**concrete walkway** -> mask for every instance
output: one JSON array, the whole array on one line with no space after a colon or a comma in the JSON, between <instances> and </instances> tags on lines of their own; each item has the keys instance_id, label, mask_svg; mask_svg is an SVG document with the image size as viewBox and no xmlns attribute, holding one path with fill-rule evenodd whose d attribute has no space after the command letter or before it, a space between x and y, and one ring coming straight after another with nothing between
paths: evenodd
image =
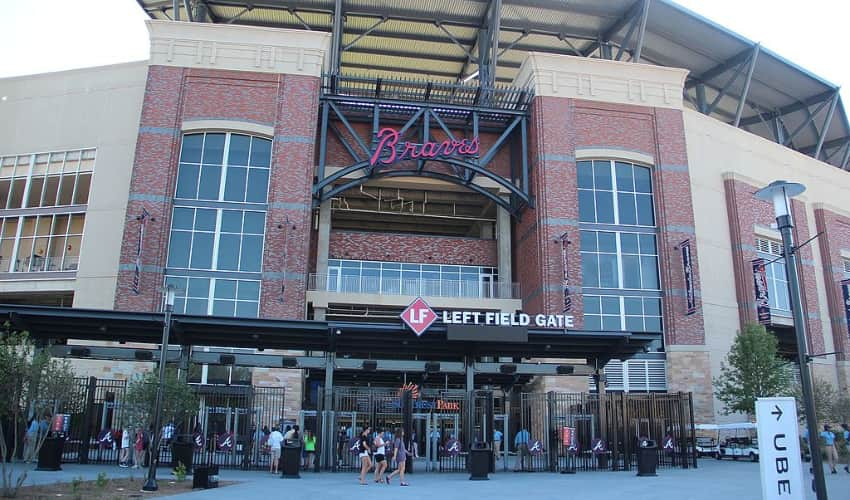
<instances>
[{"instance_id":1,"label":"concrete walkway","mask_svg":"<svg viewBox=\"0 0 850 500\"><path fill-rule=\"evenodd\" d=\"M406 499L469 500L475 498L575 498L586 500L628 499L633 500L674 499L691 500L718 500L761 499L758 463L700 459L698 469L660 470L658 477L636 477L634 472L580 472L574 475L550 473L523 473L501 472L490 475L490 481L469 481L466 473L420 473L407 476L410 487L399 489L397 477L391 486L371 483L367 486L359 486L356 473L302 473L301 479L282 479L267 472L254 471L222 470L219 479L241 483L221 489L203 490L177 495L173 498L202 499L233 498L260 499L277 498L284 494L289 499L349 500L355 496L359 497L395 499L402 495ZM100 472L106 472L109 477L128 477L132 474L142 480L147 471L126 469L111 466L64 464L61 472L30 471L26 484L67 482L76 477L94 481ZM850 499L850 475L842 470L840 474L826 476L830 500ZM158 476L162 478L172 478L163 468ZM815 499L810 491L806 498Z\"/></svg>"}]
</instances>

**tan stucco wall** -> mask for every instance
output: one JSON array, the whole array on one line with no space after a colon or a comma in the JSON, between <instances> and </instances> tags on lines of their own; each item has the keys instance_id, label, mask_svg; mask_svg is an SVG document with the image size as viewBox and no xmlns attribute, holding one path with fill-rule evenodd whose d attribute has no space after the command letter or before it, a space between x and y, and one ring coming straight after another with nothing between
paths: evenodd
<instances>
[{"instance_id":1,"label":"tan stucco wall","mask_svg":"<svg viewBox=\"0 0 850 500\"><path fill-rule=\"evenodd\" d=\"M739 327L739 319L734 279L731 242L723 183L723 174L728 174L759 187L779 179L803 183L808 190L798 198L805 203L809 227L815 228L813 203L825 203L850 211L850 173L829 165L757 136L685 108L684 117L700 269L710 269L701 275L703 312L705 317L706 338L712 374L716 376ZM826 352L833 351L833 344L825 293L818 241L813 241L813 249L820 316L822 320ZM829 382L838 383L834 360L819 361L818 375L829 377ZM716 401L714 407L715 413L721 420L736 419L741 417L719 417L723 406ZM827 364L831 368L825 370L821 363Z\"/></svg>"},{"instance_id":2,"label":"tan stucco wall","mask_svg":"<svg viewBox=\"0 0 850 500\"><path fill-rule=\"evenodd\" d=\"M0 81L0 154L20 154L96 147L97 153L76 280L72 288L75 292L74 306L111 309L114 301L119 255L142 101L146 81L147 63L140 62L4 79ZM5 291L5 284L0 281L0 292Z\"/></svg>"}]
</instances>

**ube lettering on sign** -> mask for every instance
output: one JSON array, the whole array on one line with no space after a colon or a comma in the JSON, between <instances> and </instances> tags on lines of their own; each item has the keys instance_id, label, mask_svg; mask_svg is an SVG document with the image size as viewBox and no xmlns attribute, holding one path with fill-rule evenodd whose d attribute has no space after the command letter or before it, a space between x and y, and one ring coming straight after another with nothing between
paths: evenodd
<instances>
[{"instance_id":1,"label":"ube lettering on sign","mask_svg":"<svg viewBox=\"0 0 850 500\"><path fill-rule=\"evenodd\" d=\"M762 491L762 498L766 500L787 499L797 499L801 500L805 498L803 471L800 455L797 414L795 399L791 397L777 397L773 398L758 398L756 402L756 411Z\"/></svg>"},{"instance_id":2,"label":"ube lettering on sign","mask_svg":"<svg viewBox=\"0 0 850 500\"><path fill-rule=\"evenodd\" d=\"M764 259L759 258L752 261L753 274L754 278L755 295L755 299L757 314L757 319L760 324L769 324L771 320L771 315L770 311L768 287L766 275L765 263Z\"/></svg>"},{"instance_id":3,"label":"ube lettering on sign","mask_svg":"<svg viewBox=\"0 0 850 500\"><path fill-rule=\"evenodd\" d=\"M402 313L401 317L405 324L411 328L417 336L421 336L437 319L437 315L423 299L420 297L413 301Z\"/></svg>"},{"instance_id":4,"label":"ube lettering on sign","mask_svg":"<svg viewBox=\"0 0 850 500\"><path fill-rule=\"evenodd\" d=\"M695 314L696 310L695 289L692 262L690 239L684 241L680 244L683 266L685 282L685 288L687 315Z\"/></svg>"},{"instance_id":5,"label":"ube lettering on sign","mask_svg":"<svg viewBox=\"0 0 850 500\"><path fill-rule=\"evenodd\" d=\"M845 319L847 324L848 332L848 336L850 336L850 280L845 280L841 282L845 312Z\"/></svg>"}]
</instances>

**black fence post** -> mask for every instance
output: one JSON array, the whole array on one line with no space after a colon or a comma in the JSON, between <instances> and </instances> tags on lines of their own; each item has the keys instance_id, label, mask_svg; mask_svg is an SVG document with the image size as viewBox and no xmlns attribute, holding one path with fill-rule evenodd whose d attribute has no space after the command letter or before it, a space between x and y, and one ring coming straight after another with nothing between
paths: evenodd
<instances>
[{"instance_id":1,"label":"black fence post","mask_svg":"<svg viewBox=\"0 0 850 500\"><path fill-rule=\"evenodd\" d=\"M81 436L81 440L78 453L78 462L86 465L89 461L89 449L91 438L91 423L94 411L94 404L97 385L97 378L92 376L88 379L85 410L83 420L83 424Z\"/></svg>"}]
</instances>

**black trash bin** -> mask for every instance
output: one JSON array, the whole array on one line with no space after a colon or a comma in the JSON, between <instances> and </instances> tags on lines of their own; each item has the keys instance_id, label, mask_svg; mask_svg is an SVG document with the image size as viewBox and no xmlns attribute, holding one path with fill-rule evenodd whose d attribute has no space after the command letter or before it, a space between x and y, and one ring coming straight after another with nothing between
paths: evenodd
<instances>
[{"instance_id":1,"label":"black trash bin","mask_svg":"<svg viewBox=\"0 0 850 500\"><path fill-rule=\"evenodd\" d=\"M193 482L192 489L201 488L208 489L211 488L217 488L219 480L219 465L199 465L194 467Z\"/></svg>"},{"instance_id":2,"label":"black trash bin","mask_svg":"<svg viewBox=\"0 0 850 500\"><path fill-rule=\"evenodd\" d=\"M299 469L300 471L301 457L301 445L297 442L287 442L283 447L281 461L281 478L300 478Z\"/></svg>"},{"instance_id":3,"label":"black trash bin","mask_svg":"<svg viewBox=\"0 0 850 500\"><path fill-rule=\"evenodd\" d=\"M172 452L172 467L174 468L178 467L181 462L184 465L187 475L193 475L193 458L194 446L191 442L181 441L176 441L171 444Z\"/></svg>"},{"instance_id":4,"label":"black trash bin","mask_svg":"<svg viewBox=\"0 0 850 500\"><path fill-rule=\"evenodd\" d=\"M641 439L638 443L637 457L638 467L638 471L637 476L657 476L656 472L658 463L657 449L657 445L655 441L650 439Z\"/></svg>"},{"instance_id":5,"label":"black trash bin","mask_svg":"<svg viewBox=\"0 0 850 500\"><path fill-rule=\"evenodd\" d=\"M45 439L38 456L37 470L42 471L57 471L61 470L61 460L64 444L64 437L49 437Z\"/></svg>"},{"instance_id":6,"label":"black trash bin","mask_svg":"<svg viewBox=\"0 0 850 500\"><path fill-rule=\"evenodd\" d=\"M474 445L469 452L469 464L470 480L489 480L488 473L491 469L491 462L493 455L492 448L485 443Z\"/></svg>"}]
</instances>

